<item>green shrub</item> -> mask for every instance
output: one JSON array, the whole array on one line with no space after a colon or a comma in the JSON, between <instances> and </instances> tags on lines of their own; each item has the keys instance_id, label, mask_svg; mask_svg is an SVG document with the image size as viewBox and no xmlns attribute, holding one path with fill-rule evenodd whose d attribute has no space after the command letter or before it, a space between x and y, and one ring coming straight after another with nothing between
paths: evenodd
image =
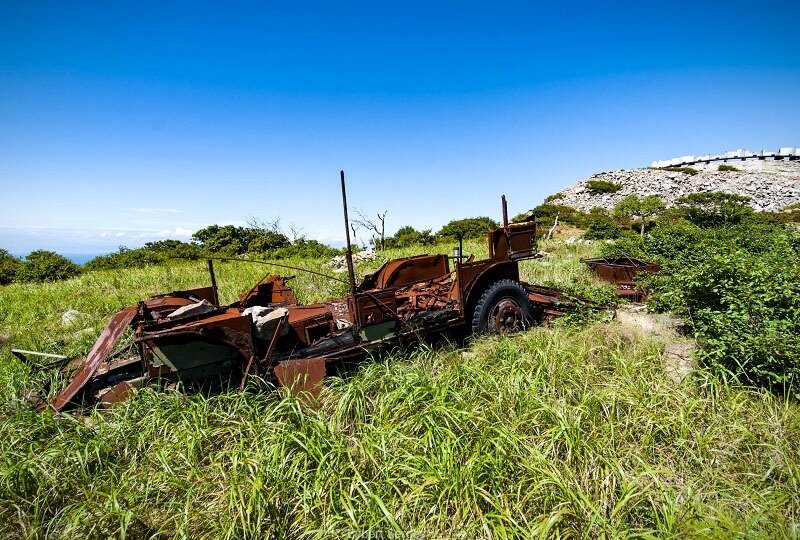
<instances>
[{"instance_id":1,"label":"green shrub","mask_svg":"<svg viewBox=\"0 0 800 540\"><path fill-rule=\"evenodd\" d=\"M96 257L85 263L84 268L88 270L103 270L123 268L135 268L163 262L167 258L162 254L152 252L142 249L130 249L122 245L117 251L109 254Z\"/></svg>"},{"instance_id":2,"label":"green shrub","mask_svg":"<svg viewBox=\"0 0 800 540\"><path fill-rule=\"evenodd\" d=\"M414 245L432 245L435 239L430 229L418 231L411 226L403 226L393 236L385 238L385 247L390 249L408 247Z\"/></svg>"},{"instance_id":3,"label":"green shrub","mask_svg":"<svg viewBox=\"0 0 800 540\"><path fill-rule=\"evenodd\" d=\"M195 232L192 237L194 241L198 242L207 252L230 256L243 254L250 251L263 252L290 245L289 239L278 230L272 230L259 227L239 227L231 225L211 225Z\"/></svg>"},{"instance_id":4,"label":"green shrub","mask_svg":"<svg viewBox=\"0 0 800 540\"><path fill-rule=\"evenodd\" d=\"M543 203L549 203L558 200L562 199L565 197L564 193L560 192L559 192L545 198Z\"/></svg>"},{"instance_id":5,"label":"green shrub","mask_svg":"<svg viewBox=\"0 0 800 540\"><path fill-rule=\"evenodd\" d=\"M691 224L656 227L647 237L623 239L604 249L606 253L621 252L661 263L661 273L645 277L645 286L654 293L647 302L657 310L668 310L682 316L702 346L701 357L709 366L733 375L749 383L767 387L779 393L789 392L800 399L800 234L775 225L747 223L735 226L704 228Z\"/></svg>"},{"instance_id":6,"label":"green shrub","mask_svg":"<svg viewBox=\"0 0 800 540\"><path fill-rule=\"evenodd\" d=\"M78 265L66 258L52 251L40 250L36 250L27 255L24 263L18 273L18 277L20 281L36 282L49 282L62 280L70 278L80 274L81 270Z\"/></svg>"},{"instance_id":7,"label":"green shrub","mask_svg":"<svg viewBox=\"0 0 800 540\"><path fill-rule=\"evenodd\" d=\"M440 238L445 237L460 238L468 239L485 237L488 231L499 227L499 223L488 217L480 217L459 219L450 221L437 232L436 236Z\"/></svg>"},{"instance_id":8,"label":"green shrub","mask_svg":"<svg viewBox=\"0 0 800 540\"><path fill-rule=\"evenodd\" d=\"M624 198L617 203L614 208L615 215L629 219L637 217L640 221L640 235L644 234L647 222L649 218L653 218L665 210L666 207L663 201L657 196L651 195L642 198L633 194Z\"/></svg>"},{"instance_id":9,"label":"green shrub","mask_svg":"<svg viewBox=\"0 0 800 540\"><path fill-rule=\"evenodd\" d=\"M740 223L745 218L751 215L754 211L746 204L750 201L750 197L720 192L702 192L687 195L680 198L676 201L677 206L683 211L687 220L697 225L705 227L716 227Z\"/></svg>"},{"instance_id":10,"label":"green shrub","mask_svg":"<svg viewBox=\"0 0 800 540\"><path fill-rule=\"evenodd\" d=\"M0 285L4 285L15 281L22 266L22 262L7 251L3 249L0 249Z\"/></svg>"},{"instance_id":11,"label":"green shrub","mask_svg":"<svg viewBox=\"0 0 800 540\"><path fill-rule=\"evenodd\" d=\"M266 230L263 230L253 236L246 245L246 249L250 251L265 252L290 247L290 241L285 235L279 232Z\"/></svg>"},{"instance_id":12,"label":"green shrub","mask_svg":"<svg viewBox=\"0 0 800 540\"><path fill-rule=\"evenodd\" d=\"M673 172L679 172L691 176L698 174L700 171L696 169L689 167L664 167L662 168L658 168L658 170L661 170Z\"/></svg>"},{"instance_id":13,"label":"green shrub","mask_svg":"<svg viewBox=\"0 0 800 540\"><path fill-rule=\"evenodd\" d=\"M515 216L512 221L517 222L526 219L530 213L535 217L536 221L540 228L539 233L546 233L548 227L554 223L555 216L558 215L560 224L570 224L580 228L584 228L588 227L588 222L589 214L569 206L546 203L536 207L528 212Z\"/></svg>"},{"instance_id":14,"label":"green shrub","mask_svg":"<svg viewBox=\"0 0 800 540\"><path fill-rule=\"evenodd\" d=\"M301 237L289 244L262 252L256 252L262 257L270 259L311 258L330 258L340 253L339 251L327 245L316 240Z\"/></svg>"},{"instance_id":15,"label":"green shrub","mask_svg":"<svg viewBox=\"0 0 800 540\"><path fill-rule=\"evenodd\" d=\"M608 217L599 215L589 218L589 227L583 237L585 239L601 240L608 239L614 239L619 238L622 233L622 228L619 223Z\"/></svg>"},{"instance_id":16,"label":"green shrub","mask_svg":"<svg viewBox=\"0 0 800 540\"><path fill-rule=\"evenodd\" d=\"M591 195L597 195L611 193L615 193L622 188L622 184L617 183L604 180L590 180L586 182L586 186Z\"/></svg>"},{"instance_id":17,"label":"green shrub","mask_svg":"<svg viewBox=\"0 0 800 540\"><path fill-rule=\"evenodd\" d=\"M739 169L734 166L725 164L722 164L718 166L718 171L722 172L729 171L739 171Z\"/></svg>"},{"instance_id":18,"label":"green shrub","mask_svg":"<svg viewBox=\"0 0 800 540\"><path fill-rule=\"evenodd\" d=\"M155 242L148 242L141 248L131 249L121 246L118 251L110 254L96 257L86 263L84 267L89 270L101 270L123 268L135 268L162 263L170 259L178 258L187 259L196 259L204 257L204 250L197 245L175 240L163 240Z\"/></svg>"}]
</instances>

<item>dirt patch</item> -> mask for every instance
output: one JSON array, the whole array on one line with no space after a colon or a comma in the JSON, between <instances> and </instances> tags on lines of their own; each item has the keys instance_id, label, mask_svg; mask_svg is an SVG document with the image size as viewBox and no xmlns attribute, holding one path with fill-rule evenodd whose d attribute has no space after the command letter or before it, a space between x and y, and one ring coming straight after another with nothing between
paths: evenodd
<instances>
[{"instance_id":1,"label":"dirt patch","mask_svg":"<svg viewBox=\"0 0 800 540\"><path fill-rule=\"evenodd\" d=\"M682 382L695 366L693 355L697 345L694 341L681 336L676 330L682 326L681 320L660 314L654 314L647 311L645 306L626 306L617 310L616 319L624 331L630 333L631 337L640 336L655 337L664 341L665 345L663 354L665 374L676 383Z\"/></svg>"},{"instance_id":2,"label":"dirt patch","mask_svg":"<svg viewBox=\"0 0 800 540\"><path fill-rule=\"evenodd\" d=\"M644 311L636 311L629 309L619 309L616 314L616 320L623 326L640 332L652 334L660 334L669 333L673 331L664 324L660 322L651 314Z\"/></svg>"},{"instance_id":3,"label":"dirt patch","mask_svg":"<svg viewBox=\"0 0 800 540\"><path fill-rule=\"evenodd\" d=\"M677 383L682 382L689 373L694 369L695 365L693 358L693 354L696 348L694 342L678 342L668 343L665 347L663 355L665 363L665 372L671 379Z\"/></svg>"}]
</instances>

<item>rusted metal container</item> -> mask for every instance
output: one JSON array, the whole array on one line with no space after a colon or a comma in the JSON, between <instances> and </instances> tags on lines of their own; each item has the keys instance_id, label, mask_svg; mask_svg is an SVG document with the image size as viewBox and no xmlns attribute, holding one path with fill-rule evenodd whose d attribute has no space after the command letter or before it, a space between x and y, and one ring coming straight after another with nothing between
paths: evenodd
<instances>
[{"instance_id":1,"label":"rusted metal container","mask_svg":"<svg viewBox=\"0 0 800 540\"><path fill-rule=\"evenodd\" d=\"M625 255L616 255L589 259L584 259L583 262L602 279L616 285L618 295L633 302L641 302L646 296L643 291L636 289L635 276L641 272L660 272L660 266L655 263L638 259Z\"/></svg>"}]
</instances>

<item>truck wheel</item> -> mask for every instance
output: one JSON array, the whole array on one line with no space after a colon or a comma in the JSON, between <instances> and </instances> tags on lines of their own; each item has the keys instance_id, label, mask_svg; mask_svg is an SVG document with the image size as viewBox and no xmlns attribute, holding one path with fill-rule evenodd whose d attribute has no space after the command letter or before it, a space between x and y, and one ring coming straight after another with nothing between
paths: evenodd
<instances>
[{"instance_id":1,"label":"truck wheel","mask_svg":"<svg viewBox=\"0 0 800 540\"><path fill-rule=\"evenodd\" d=\"M520 331L529 327L531 322L531 307L526 291L518 282L510 279L502 279L490 285L482 295L474 309L472 321L472 332L478 334L493 334Z\"/></svg>"}]
</instances>

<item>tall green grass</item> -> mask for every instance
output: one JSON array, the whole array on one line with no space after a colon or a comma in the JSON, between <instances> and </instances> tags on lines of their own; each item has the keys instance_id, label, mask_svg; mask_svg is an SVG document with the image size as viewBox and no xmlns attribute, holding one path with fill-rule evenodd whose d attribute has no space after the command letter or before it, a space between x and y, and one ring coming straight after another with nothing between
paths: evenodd
<instances>
[{"instance_id":1,"label":"tall green grass","mask_svg":"<svg viewBox=\"0 0 800 540\"><path fill-rule=\"evenodd\" d=\"M541 328L510 337L476 340L468 350L424 348L367 362L353 376L329 379L316 408L276 391L253 387L212 397L145 391L110 411L93 411L88 418L33 412L24 403L22 391L34 382L28 370L8 354L8 345L84 355L110 313L149 294L202 285L208 281L202 263L183 263L122 272L94 272L62 283L0 287L0 331L9 337L0 352L0 538L521 538L674 538L697 537L797 538L800 519L800 407L777 396L715 379L700 369L680 385L665 375L661 338L634 335L611 324ZM553 246L554 255L522 266L523 279L590 289L600 286L578 260L592 253L592 246ZM223 301L232 301L270 268L235 263L217 265ZM344 294L344 285L298 272L294 285L303 302ZM63 327L60 316L69 308L89 314L73 327ZM296 261L319 271L321 261ZM359 268L363 274L381 264L375 261Z\"/></svg>"},{"instance_id":2,"label":"tall green grass","mask_svg":"<svg viewBox=\"0 0 800 540\"><path fill-rule=\"evenodd\" d=\"M680 386L665 377L659 342L631 338L608 324L580 328L537 329L511 338L479 340L470 352L424 350L367 364L353 377L328 381L318 408L310 408L298 400L253 390L210 397L142 392L135 399L109 412L96 412L86 421L23 410L3 418L0 426L0 522L7 538L304 538L357 537L366 533L391 537L516 538L559 536L585 538L794 537L800 512L798 477L800 421L797 407L771 395L725 384L700 371Z\"/></svg>"}]
</instances>

